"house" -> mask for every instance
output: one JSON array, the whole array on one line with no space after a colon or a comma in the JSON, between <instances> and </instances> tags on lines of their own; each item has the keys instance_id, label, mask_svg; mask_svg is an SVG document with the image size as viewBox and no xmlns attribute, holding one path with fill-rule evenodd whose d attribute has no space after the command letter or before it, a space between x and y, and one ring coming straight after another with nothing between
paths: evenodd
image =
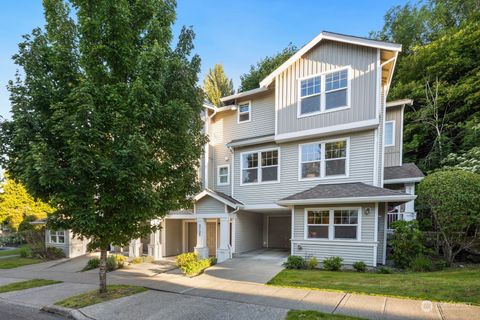
<instances>
[{"instance_id":1,"label":"house","mask_svg":"<svg viewBox=\"0 0 480 320\"><path fill-rule=\"evenodd\" d=\"M261 248L279 248L287 250L293 255L316 257L321 261L327 257L340 256L347 265L361 260L371 267L385 263L387 234L391 222L400 219L415 219L415 184L424 176L414 164L402 162L403 113L405 105L412 104L411 100L385 102L401 45L329 32L322 32L263 80L258 88L221 98L223 106L205 105L204 128L210 140L206 145L199 172L204 190L195 196L193 208L172 212L163 219L151 222L163 227L145 239L133 239L128 249L130 256L146 254L159 258L194 251L203 257L216 256L219 262L227 260L236 254Z\"/></svg>"}]
</instances>

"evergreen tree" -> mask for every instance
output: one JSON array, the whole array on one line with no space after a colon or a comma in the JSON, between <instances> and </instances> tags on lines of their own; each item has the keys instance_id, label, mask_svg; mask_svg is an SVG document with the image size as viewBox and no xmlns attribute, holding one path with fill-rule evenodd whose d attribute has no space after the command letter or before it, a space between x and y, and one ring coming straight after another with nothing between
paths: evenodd
<instances>
[{"instance_id":1,"label":"evergreen tree","mask_svg":"<svg viewBox=\"0 0 480 320\"><path fill-rule=\"evenodd\" d=\"M233 84L232 80L227 77L221 64L215 64L214 68L209 70L204 80L204 90L208 101L216 106L220 106L221 103L220 98L226 96L234 94Z\"/></svg>"}]
</instances>

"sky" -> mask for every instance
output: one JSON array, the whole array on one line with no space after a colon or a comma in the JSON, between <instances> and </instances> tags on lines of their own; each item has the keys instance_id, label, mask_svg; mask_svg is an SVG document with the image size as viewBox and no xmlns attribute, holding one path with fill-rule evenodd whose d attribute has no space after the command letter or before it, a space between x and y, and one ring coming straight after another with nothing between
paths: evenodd
<instances>
[{"instance_id":1,"label":"sky","mask_svg":"<svg viewBox=\"0 0 480 320\"><path fill-rule=\"evenodd\" d=\"M265 57L280 51L290 43L300 47L312 39L323 30L359 36L367 36L370 31L382 29L383 17L386 11L393 6L405 4L406 0L364 0L360 1L290 0L177 0L177 21L173 29L177 35L183 25L192 26L196 34L195 45L195 53L199 54L202 60L202 69L199 78L203 80L205 73L217 63L223 64L227 76L233 79L235 90L240 82L240 76L248 71L250 66ZM14 78L17 68L10 57L18 51L18 43L22 41L22 35L29 33L35 28L45 26L41 0L16 0L14 1L2 1L0 15L0 116L10 118L10 109L9 94L6 88L8 81Z\"/></svg>"}]
</instances>

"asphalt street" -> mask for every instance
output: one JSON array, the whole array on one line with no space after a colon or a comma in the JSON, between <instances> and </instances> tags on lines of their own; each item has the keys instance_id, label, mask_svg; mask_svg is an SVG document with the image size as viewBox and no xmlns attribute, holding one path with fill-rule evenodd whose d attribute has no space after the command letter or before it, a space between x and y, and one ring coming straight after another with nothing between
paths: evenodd
<instances>
[{"instance_id":1,"label":"asphalt street","mask_svg":"<svg viewBox=\"0 0 480 320\"><path fill-rule=\"evenodd\" d=\"M46 312L40 311L37 309L26 307L9 304L0 301L0 320L61 320L66 318Z\"/></svg>"}]
</instances>

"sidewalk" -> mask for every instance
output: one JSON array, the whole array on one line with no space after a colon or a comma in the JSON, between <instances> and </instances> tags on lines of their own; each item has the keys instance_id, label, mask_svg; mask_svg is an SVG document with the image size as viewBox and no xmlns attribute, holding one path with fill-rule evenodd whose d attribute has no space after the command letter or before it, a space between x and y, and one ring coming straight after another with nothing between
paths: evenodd
<instances>
[{"instance_id":1,"label":"sidewalk","mask_svg":"<svg viewBox=\"0 0 480 320\"><path fill-rule=\"evenodd\" d=\"M207 315L210 307L219 309L226 313L230 308L242 310L255 310L256 306L277 315L289 309L309 309L330 313L350 315L373 319L480 319L480 307L458 304L442 303L405 299L304 289L284 288L254 283L223 279L207 274L192 278L185 278L177 269L163 273L157 273L153 264L150 269L147 265L143 274L138 269L133 277L131 271L119 270L108 274L108 281L112 284L126 284L144 286L155 291L124 298L96 306L87 307L93 318L106 319L101 311L114 313L117 309L144 315L144 310L149 310L150 315L159 315L169 309L170 305L159 304L159 299L172 300L172 307L181 314L190 312L201 312L203 307ZM49 267L41 266L34 272L31 266L9 270L0 270L0 277L8 276L16 278L42 278L65 281L64 287L79 289L96 288L98 277L97 272L61 272L56 264ZM161 315L168 319L181 319L170 313ZM189 302L198 307L190 310ZM66 296L74 295L71 289ZM233 316L228 313L227 319ZM48 271L55 268L55 272Z\"/></svg>"}]
</instances>

